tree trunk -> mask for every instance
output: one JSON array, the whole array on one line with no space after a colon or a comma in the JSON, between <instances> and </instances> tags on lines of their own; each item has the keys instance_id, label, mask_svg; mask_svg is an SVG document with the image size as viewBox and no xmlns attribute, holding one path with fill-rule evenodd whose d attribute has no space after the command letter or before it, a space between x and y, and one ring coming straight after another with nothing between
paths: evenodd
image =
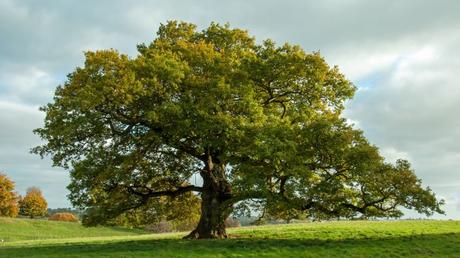
<instances>
[{"instance_id":1,"label":"tree trunk","mask_svg":"<svg viewBox=\"0 0 460 258\"><path fill-rule=\"evenodd\" d=\"M218 195L218 193L214 192L202 192L201 216L199 222L196 228L187 236L185 238L195 239L212 238L227 238L225 226L225 220L228 214L223 206L222 202Z\"/></svg>"},{"instance_id":2,"label":"tree trunk","mask_svg":"<svg viewBox=\"0 0 460 258\"><path fill-rule=\"evenodd\" d=\"M221 164L214 164L210 158L204 170L200 173L203 179L203 190L201 194L202 203L201 204L201 216L197 227L188 235L183 238L194 239L219 238L220 239L227 238L227 235L225 227L225 219L227 218L231 211L232 204L226 202L231 196L231 188L225 176L225 165Z\"/></svg>"}]
</instances>

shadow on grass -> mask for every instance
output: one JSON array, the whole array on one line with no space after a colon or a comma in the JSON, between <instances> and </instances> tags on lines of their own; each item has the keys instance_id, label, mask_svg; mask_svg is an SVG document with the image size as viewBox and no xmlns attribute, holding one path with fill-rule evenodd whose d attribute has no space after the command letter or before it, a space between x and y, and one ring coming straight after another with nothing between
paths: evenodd
<instances>
[{"instance_id":1,"label":"shadow on grass","mask_svg":"<svg viewBox=\"0 0 460 258\"><path fill-rule=\"evenodd\" d=\"M61 244L42 246L0 247L0 257L284 257L398 257L460 257L460 233L445 234L417 235L402 237L394 237L362 239L329 240L311 239L304 240L288 239L274 239L248 238L217 240L183 240L177 239L143 240L112 242L100 242Z\"/></svg>"}]
</instances>

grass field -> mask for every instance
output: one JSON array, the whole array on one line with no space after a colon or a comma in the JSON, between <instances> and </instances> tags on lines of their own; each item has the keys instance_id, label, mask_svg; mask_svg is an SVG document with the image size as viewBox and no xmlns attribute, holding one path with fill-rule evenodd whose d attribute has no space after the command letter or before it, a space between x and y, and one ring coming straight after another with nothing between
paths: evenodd
<instances>
[{"instance_id":1,"label":"grass field","mask_svg":"<svg viewBox=\"0 0 460 258\"><path fill-rule=\"evenodd\" d=\"M0 257L195 257L460 257L460 221L355 221L311 223L238 228L229 230L231 239L221 240L185 240L179 239L186 233L160 234L144 234L140 231L115 228L84 228L75 223L4 219L0 219L0 237L7 240L0 244Z\"/></svg>"},{"instance_id":2,"label":"grass field","mask_svg":"<svg viewBox=\"0 0 460 258\"><path fill-rule=\"evenodd\" d=\"M140 230L133 230L124 228L108 227L96 227L90 228L82 227L79 223L63 222L42 220L26 219L18 219L4 218L0 217L0 242L2 238L4 242L14 242L22 240L38 240L64 238L78 238L91 237L114 236L123 236L138 235L146 232Z\"/></svg>"}]
</instances>

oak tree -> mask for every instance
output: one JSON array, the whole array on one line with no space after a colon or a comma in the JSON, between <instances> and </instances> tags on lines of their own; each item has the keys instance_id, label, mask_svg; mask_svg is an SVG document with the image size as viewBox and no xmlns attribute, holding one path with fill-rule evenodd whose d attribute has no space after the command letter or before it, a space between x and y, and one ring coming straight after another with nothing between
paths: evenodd
<instances>
[{"instance_id":1,"label":"oak tree","mask_svg":"<svg viewBox=\"0 0 460 258\"><path fill-rule=\"evenodd\" d=\"M19 214L23 216L27 216L31 218L45 216L47 213L47 202L42 193L40 189L36 187L30 187L27 191L26 195L20 198L19 203Z\"/></svg>"},{"instance_id":2,"label":"oak tree","mask_svg":"<svg viewBox=\"0 0 460 258\"><path fill-rule=\"evenodd\" d=\"M15 187L15 185L13 181L8 178L5 174L0 173L0 216L11 217L16 217L18 214L18 205L17 207L18 196L16 192L14 191Z\"/></svg>"},{"instance_id":3,"label":"oak tree","mask_svg":"<svg viewBox=\"0 0 460 258\"><path fill-rule=\"evenodd\" d=\"M227 236L224 221L232 211L235 204L249 200L262 200L269 206L300 211L313 218L354 217L364 214L371 217L397 217L402 215L401 207L411 208L425 214L442 213L441 204L429 188L424 188L407 161L401 160L394 164L385 162L377 148L369 143L360 131L349 125L341 115L345 101L352 98L355 88L336 67L330 67L319 53L307 53L300 46L288 44L278 45L270 40L259 42L245 31L213 23L200 32L193 24L173 21L160 26L156 37L151 43L138 45L138 56L129 57L112 49L85 53L85 64L68 75L68 80L56 89L54 101L41 108L46 114L44 127L34 131L47 143L32 150L37 154L51 156L54 164L71 170L70 199L75 206L96 211L87 215L86 221L94 214L99 222L126 211L143 207L156 198L166 197L174 199L190 192L198 192L201 199L201 217L196 229L189 234L188 238L222 238ZM195 174L201 176L202 184L193 184L190 179Z\"/></svg>"}]
</instances>

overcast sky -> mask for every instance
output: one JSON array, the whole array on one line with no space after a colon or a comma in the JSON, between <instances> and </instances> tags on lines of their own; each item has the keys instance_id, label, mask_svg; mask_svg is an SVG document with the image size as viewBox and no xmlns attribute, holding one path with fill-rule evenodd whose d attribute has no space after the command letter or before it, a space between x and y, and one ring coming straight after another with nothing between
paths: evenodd
<instances>
[{"instance_id":1,"label":"overcast sky","mask_svg":"<svg viewBox=\"0 0 460 258\"><path fill-rule=\"evenodd\" d=\"M278 43L288 42L301 45L307 51L320 51L330 65L338 65L341 71L359 88L355 98L347 104L345 116L363 130L368 138L381 149L383 155L391 162L400 157L407 159L412 163L417 175L441 197L445 199L447 215L436 218L460 218L460 83L457 78L460 73L460 1L359 0L315 1L191 1L50 1L0 0L0 169L16 182L17 189L22 195L29 186L37 186L42 189L51 207L69 207L66 187L69 181L68 173L61 168L52 168L50 160L43 160L29 153L30 148L41 142L31 131L42 126L43 116L37 108L51 101L55 87L64 82L66 75L83 62L83 51L114 48L131 56L136 56L136 44L151 41L160 23L175 19L195 23L202 29L214 21L249 30L259 40L272 37Z\"/></svg>"}]
</instances>

